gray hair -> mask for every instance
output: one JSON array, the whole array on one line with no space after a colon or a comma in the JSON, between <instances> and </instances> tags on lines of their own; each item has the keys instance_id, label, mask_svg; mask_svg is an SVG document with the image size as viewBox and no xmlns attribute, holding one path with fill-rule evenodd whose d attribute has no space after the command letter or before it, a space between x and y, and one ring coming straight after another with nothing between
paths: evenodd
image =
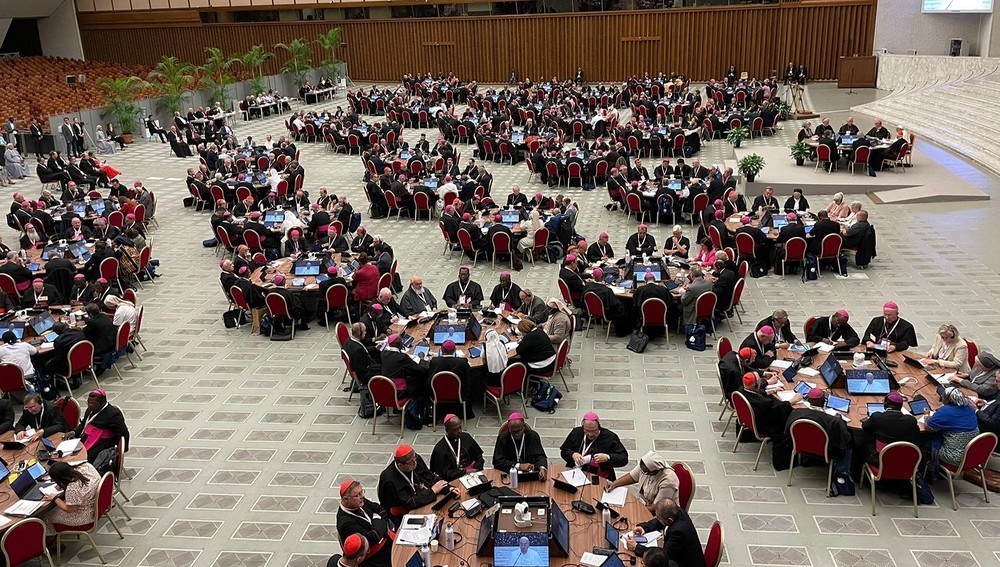
<instances>
[{"instance_id":1,"label":"gray hair","mask_svg":"<svg viewBox=\"0 0 1000 567\"><path fill-rule=\"evenodd\" d=\"M720 251L722 250L716 252L716 261L722 261L724 262L729 260L729 258L728 254L724 251Z\"/></svg>"},{"instance_id":2,"label":"gray hair","mask_svg":"<svg viewBox=\"0 0 1000 567\"><path fill-rule=\"evenodd\" d=\"M774 318L787 318L787 315L788 316L786 311L782 309L777 309L773 311L772 316Z\"/></svg>"}]
</instances>

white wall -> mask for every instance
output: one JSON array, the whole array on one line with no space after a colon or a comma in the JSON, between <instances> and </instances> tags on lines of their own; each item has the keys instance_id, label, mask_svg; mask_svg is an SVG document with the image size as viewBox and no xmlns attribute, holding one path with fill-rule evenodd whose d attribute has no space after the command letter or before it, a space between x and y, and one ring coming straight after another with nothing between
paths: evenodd
<instances>
[{"instance_id":1,"label":"white wall","mask_svg":"<svg viewBox=\"0 0 1000 567\"><path fill-rule=\"evenodd\" d=\"M38 19L38 27L43 56L60 57L78 59L85 59L75 9L74 0L66 0L47 17Z\"/></svg>"},{"instance_id":2,"label":"white wall","mask_svg":"<svg viewBox=\"0 0 1000 567\"><path fill-rule=\"evenodd\" d=\"M950 38L961 37L970 43L969 55L984 55L988 53L989 45L984 49L980 48L986 37L982 30L991 26L991 14L922 14L920 0L878 0L874 45L876 50L886 49L891 53L902 54L910 50L916 50L918 55L948 55Z\"/></svg>"}]
</instances>

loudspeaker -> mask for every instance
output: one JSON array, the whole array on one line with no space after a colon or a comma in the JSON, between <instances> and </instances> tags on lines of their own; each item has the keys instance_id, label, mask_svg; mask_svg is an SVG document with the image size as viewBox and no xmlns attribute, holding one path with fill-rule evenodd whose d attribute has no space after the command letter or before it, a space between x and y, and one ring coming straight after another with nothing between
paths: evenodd
<instances>
[{"instance_id":1,"label":"loudspeaker","mask_svg":"<svg viewBox=\"0 0 1000 567\"><path fill-rule=\"evenodd\" d=\"M66 84L69 85L73 85L77 83L77 76L75 75L67 75L66 78Z\"/></svg>"},{"instance_id":2,"label":"loudspeaker","mask_svg":"<svg viewBox=\"0 0 1000 567\"><path fill-rule=\"evenodd\" d=\"M949 55L953 57L962 56L962 49L964 41L962 38L952 38L950 41Z\"/></svg>"}]
</instances>

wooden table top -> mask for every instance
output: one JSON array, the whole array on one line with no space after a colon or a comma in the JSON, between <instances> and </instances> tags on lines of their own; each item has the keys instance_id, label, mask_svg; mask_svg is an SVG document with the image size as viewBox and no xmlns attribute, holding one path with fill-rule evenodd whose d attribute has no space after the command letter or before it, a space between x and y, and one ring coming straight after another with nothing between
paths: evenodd
<instances>
[{"instance_id":1,"label":"wooden table top","mask_svg":"<svg viewBox=\"0 0 1000 567\"><path fill-rule=\"evenodd\" d=\"M905 357L919 359L919 353L905 353L893 352L884 357L888 361L897 365L888 367L897 382L909 378L913 379L897 390L909 401L919 394L923 396L929 404L931 411L936 411L942 404L936 392L937 382L922 369L911 366L904 362ZM849 412L840 415L846 416L850 421L846 422L850 429L860 429L862 420L868 418L867 403L882 403L885 395L850 395L845 388L831 388L822 375L808 376L799 372L795 378L795 383L789 383L780 377L781 369L772 366L769 370L778 371L781 390L793 390L797 382L802 381L810 383L837 396L851 400ZM818 370L832 353L817 353L809 367ZM776 360L793 360L798 358L800 354L784 349L779 349ZM852 360L842 358L840 361L845 371L855 368ZM860 346L850 352L865 352L864 346ZM961 388L965 394L976 396L969 390ZM870 364L864 369L878 369ZM919 425L924 430L924 424L922 420ZM805 407L805 403L796 407Z\"/></svg>"},{"instance_id":2,"label":"wooden table top","mask_svg":"<svg viewBox=\"0 0 1000 567\"><path fill-rule=\"evenodd\" d=\"M473 315L481 322L482 330L479 339L469 341L456 347L456 351L460 351L465 354L471 367L476 368L485 366L485 355L469 359L468 350L473 347L482 347L485 342L485 335L489 329L496 330L500 335L505 336L512 341L519 341L518 337L512 335L512 326L503 318L510 315L510 312L506 312L501 316L492 320L496 323L492 323L479 312L474 310ZM431 320L421 323L417 323L409 328L405 326L406 320L391 326L391 332L400 333L404 331L414 339L413 346L424 344L429 347L432 356L438 355L440 351L440 345L434 345L430 336L432 327L439 321ZM515 358L514 353L510 351L511 358ZM422 343L426 337L429 343ZM442 319L441 323L446 323L447 319Z\"/></svg>"},{"instance_id":3,"label":"wooden table top","mask_svg":"<svg viewBox=\"0 0 1000 567\"><path fill-rule=\"evenodd\" d=\"M520 483L517 492L529 496L550 496L554 504L560 508L569 521L569 558L551 557L549 565L554 567L578 564L583 553L592 551L595 546L602 547L607 546L601 512L589 515L577 512L570 507L573 500L582 500L592 505L599 501L603 493L603 479L598 486L586 484L573 494L554 488L551 479L558 476L566 467L559 465L549 465L548 470L549 480ZM485 562L492 563L492 556L477 558L475 552L482 515L471 518L449 518L447 512L448 506L437 512L432 511L432 504L411 512L415 514L428 514L435 513L447 523L453 523L454 531L462 537L453 551L446 550L442 544L432 556L432 564L457 566L461 559L473 567ZM630 490L624 506L615 510L627 519L629 530L637 523L651 519L651 515ZM392 565L403 566L418 548L413 546L393 545ZM501 471L490 468L483 471L495 487L504 486L500 479ZM462 495L454 501L465 501L469 496L458 481L450 483L460 489Z\"/></svg>"},{"instance_id":4,"label":"wooden table top","mask_svg":"<svg viewBox=\"0 0 1000 567\"><path fill-rule=\"evenodd\" d=\"M252 272L249 279L256 286L269 290L278 287L272 282L274 275L280 274L286 277L283 287L292 291L312 291L318 289L318 284L316 276L292 276L295 260L291 257L282 257L256 269ZM320 261L324 261L329 255L339 267L343 265L341 253L334 253L328 255L317 253L315 258ZM303 287L292 287L292 279L299 277L306 281ZM321 275L326 275L325 269L320 270Z\"/></svg>"},{"instance_id":5,"label":"wooden table top","mask_svg":"<svg viewBox=\"0 0 1000 567\"><path fill-rule=\"evenodd\" d=\"M17 462L34 458L39 448L43 448L40 441L36 441L27 445L24 449L16 450L5 450L0 447L0 457L12 468ZM16 503L18 498L11 488L7 479L2 479L0 486L0 511ZM86 448L81 445L79 453L61 458L52 458L58 461L87 461L88 457ZM21 519L17 517L11 518L0 515L0 532L5 530ZM47 438L57 445L64 440L65 433L56 433ZM39 509L32 517L42 517L48 510L54 506L50 503ZM14 437L14 432L10 431L0 435L0 441L12 441Z\"/></svg>"}]
</instances>

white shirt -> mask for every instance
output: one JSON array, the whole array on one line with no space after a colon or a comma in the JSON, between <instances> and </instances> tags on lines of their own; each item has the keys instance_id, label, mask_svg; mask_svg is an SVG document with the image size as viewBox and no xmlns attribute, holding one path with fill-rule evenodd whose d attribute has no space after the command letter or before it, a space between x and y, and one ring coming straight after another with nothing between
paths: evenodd
<instances>
[{"instance_id":1,"label":"white shirt","mask_svg":"<svg viewBox=\"0 0 1000 567\"><path fill-rule=\"evenodd\" d=\"M113 321L114 325L118 326L127 321L133 330L136 328L137 316L137 311L133 306L122 303L118 305L114 314Z\"/></svg>"},{"instance_id":2,"label":"white shirt","mask_svg":"<svg viewBox=\"0 0 1000 567\"><path fill-rule=\"evenodd\" d=\"M0 361L13 363L20 367L26 377L35 375L35 371L30 357L38 352L36 348L30 344L22 342L18 342L13 344L0 344Z\"/></svg>"}]
</instances>

